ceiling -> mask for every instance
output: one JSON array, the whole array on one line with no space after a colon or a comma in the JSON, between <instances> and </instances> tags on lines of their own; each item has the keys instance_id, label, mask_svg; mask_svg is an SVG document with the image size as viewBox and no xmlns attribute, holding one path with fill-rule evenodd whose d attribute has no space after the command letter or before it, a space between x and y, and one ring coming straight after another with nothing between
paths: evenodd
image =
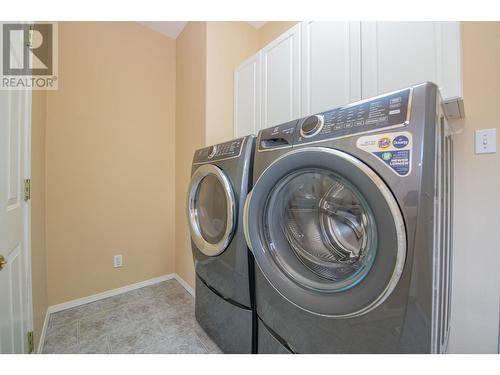
<instances>
[{"instance_id":1,"label":"ceiling","mask_svg":"<svg viewBox=\"0 0 500 375\"><path fill-rule=\"evenodd\" d=\"M257 29L261 28L266 22L267 24L267 21L247 21L248 24L249 22L249 24Z\"/></svg>"},{"instance_id":2,"label":"ceiling","mask_svg":"<svg viewBox=\"0 0 500 375\"><path fill-rule=\"evenodd\" d=\"M151 21L147 22L138 22L141 24L162 34L174 39L181 33L187 23L186 21ZM264 25L267 21L248 21L249 24L255 28L258 29Z\"/></svg>"}]
</instances>

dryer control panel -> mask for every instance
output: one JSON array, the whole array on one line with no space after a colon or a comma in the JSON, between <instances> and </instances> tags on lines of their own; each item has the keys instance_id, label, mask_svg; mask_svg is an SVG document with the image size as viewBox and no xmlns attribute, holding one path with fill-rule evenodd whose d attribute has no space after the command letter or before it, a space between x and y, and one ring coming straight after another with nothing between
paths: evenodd
<instances>
[{"instance_id":1,"label":"dryer control panel","mask_svg":"<svg viewBox=\"0 0 500 375\"><path fill-rule=\"evenodd\" d=\"M193 163L196 164L209 162L221 160L230 158L239 157L245 140L245 137L237 139L231 141L211 146L200 149L195 152Z\"/></svg>"},{"instance_id":2,"label":"dryer control panel","mask_svg":"<svg viewBox=\"0 0 500 375\"><path fill-rule=\"evenodd\" d=\"M300 119L295 133L294 144L304 144L306 143L345 137L346 136L406 125L409 121L412 88L410 88L389 94L320 113Z\"/></svg>"}]
</instances>

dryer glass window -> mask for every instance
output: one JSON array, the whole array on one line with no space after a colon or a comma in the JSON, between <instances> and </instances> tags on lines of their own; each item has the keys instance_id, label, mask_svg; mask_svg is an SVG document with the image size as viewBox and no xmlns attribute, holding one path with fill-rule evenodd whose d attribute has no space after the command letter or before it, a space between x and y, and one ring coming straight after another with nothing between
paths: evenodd
<instances>
[{"instance_id":1,"label":"dryer glass window","mask_svg":"<svg viewBox=\"0 0 500 375\"><path fill-rule=\"evenodd\" d=\"M196 214L201 234L206 241L212 244L217 244L222 240L226 231L227 221L227 204L225 192L223 187L216 176L209 174L200 181L196 197Z\"/></svg>"},{"instance_id":2,"label":"dryer glass window","mask_svg":"<svg viewBox=\"0 0 500 375\"><path fill-rule=\"evenodd\" d=\"M377 251L377 232L373 212L357 188L344 178L330 171L316 168L294 172L286 177L276 186L271 194L266 207L264 231L271 254L276 262L290 277L304 286L325 291L340 291L348 289L360 282L369 272ZM283 243L289 245L284 248Z\"/></svg>"}]
</instances>

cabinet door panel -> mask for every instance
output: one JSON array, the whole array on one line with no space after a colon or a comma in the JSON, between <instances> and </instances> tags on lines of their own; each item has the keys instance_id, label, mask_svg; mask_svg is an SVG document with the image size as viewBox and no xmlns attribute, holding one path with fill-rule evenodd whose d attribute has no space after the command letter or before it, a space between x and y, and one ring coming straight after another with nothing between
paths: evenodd
<instances>
[{"instance_id":1,"label":"cabinet door panel","mask_svg":"<svg viewBox=\"0 0 500 375\"><path fill-rule=\"evenodd\" d=\"M462 82L462 69L461 60L462 56L461 41L461 35L460 22L438 22L441 36L441 44L443 49L443 53L441 59L441 67L442 73L440 86L443 98L463 97Z\"/></svg>"},{"instance_id":2,"label":"cabinet door panel","mask_svg":"<svg viewBox=\"0 0 500 375\"><path fill-rule=\"evenodd\" d=\"M302 117L344 105L361 99L361 55L360 32L360 22L302 22Z\"/></svg>"},{"instance_id":3,"label":"cabinet door panel","mask_svg":"<svg viewBox=\"0 0 500 375\"><path fill-rule=\"evenodd\" d=\"M294 119L300 116L300 25L299 23L262 49L262 128L266 128L278 124Z\"/></svg>"},{"instance_id":4,"label":"cabinet door panel","mask_svg":"<svg viewBox=\"0 0 500 375\"><path fill-rule=\"evenodd\" d=\"M362 43L362 94L364 98L395 90L426 81L434 82L439 86L444 97L461 96L460 57L460 42L459 27L457 22L363 22L361 27Z\"/></svg>"},{"instance_id":5,"label":"cabinet door panel","mask_svg":"<svg viewBox=\"0 0 500 375\"><path fill-rule=\"evenodd\" d=\"M235 70L234 79L235 94L234 103L234 121L235 123L234 136L239 137L251 134L256 134L260 128L261 88L261 76L260 72L261 68L260 53L253 56L242 64Z\"/></svg>"}]
</instances>

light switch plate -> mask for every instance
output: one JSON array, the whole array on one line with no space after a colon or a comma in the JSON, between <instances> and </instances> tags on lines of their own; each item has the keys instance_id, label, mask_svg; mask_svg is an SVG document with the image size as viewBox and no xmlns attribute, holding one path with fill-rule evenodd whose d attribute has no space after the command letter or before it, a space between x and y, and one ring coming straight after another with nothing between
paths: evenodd
<instances>
[{"instance_id":1,"label":"light switch plate","mask_svg":"<svg viewBox=\"0 0 500 375\"><path fill-rule=\"evenodd\" d=\"M475 153L477 154L492 153L496 153L496 129L482 129L480 130L476 130L475 135Z\"/></svg>"}]
</instances>

